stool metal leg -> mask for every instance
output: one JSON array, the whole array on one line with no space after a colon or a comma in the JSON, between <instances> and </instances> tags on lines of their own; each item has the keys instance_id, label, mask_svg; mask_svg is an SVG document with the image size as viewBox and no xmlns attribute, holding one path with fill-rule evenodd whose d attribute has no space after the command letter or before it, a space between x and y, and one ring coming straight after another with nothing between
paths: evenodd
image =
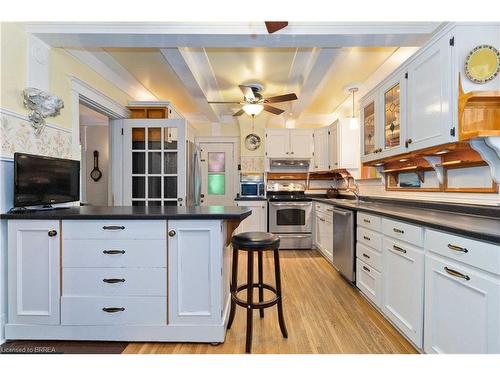
<instances>
[{"instance_id":1,"label":"stool metal leg","mask_svg":"<svg viewBox=\"0 0 500 375\"><path fill-rule=\"evenodd\" d=\"M233 249L232 275L231 278L230 291L232 295L236 293L238 276L238 253L239 253L238 249ZM227 327L228 331L231 327L235 316L236 304L231 297L230 312Z\"/></svg>"},{"instance_id":2,"label":"stool metal leg","mask_svg":"<svg viewBox=\"0 0 500 375\"><path fill-rule=\"evenodd\" d=\"M288 336L283 314L282 298L281 283L280 265L279 258L279 249L274 249L274 264L275 268L276 288L278 296L277 309L278 307L278 316L280 328L282 333L283 337L287 338Z\"/></svg>"},{"instance_id":3,"label":"stool metal leg","mask_svg":"<svg viewBox=\"0 0 500 375\"><path fill-rule=\"evenodd\" d=\"M249 250L248 253L247 278L247 320L246 343L246 352L249 353L251 352L252 338L252 334L253 326L252 328L253 309L251 308L253 304L253 278L254 266L253 251Z\"/></svg>"},{"instance_id":4,"label":"stool metal leg","mask_svg":"<svg viewBox=\"0 0 500 375\"><path fill-rule=\"evenodd\" d=\"M263 302L264 298L263 277L263 251L258 251L258 273L259 293L259 302ZM264 308L260 308L259 311L260 317L263 318L264 316Z\"/></svg>"}]
</instances>

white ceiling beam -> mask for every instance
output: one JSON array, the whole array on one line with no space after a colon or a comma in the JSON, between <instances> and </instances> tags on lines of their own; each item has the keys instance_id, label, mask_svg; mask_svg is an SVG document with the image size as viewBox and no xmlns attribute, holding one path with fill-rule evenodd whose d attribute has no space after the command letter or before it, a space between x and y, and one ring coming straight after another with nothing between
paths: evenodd
<instances>
[{"instance_id":1,"label":"white ceiling beam","mask_svg":"<svg viewBox=\"0 0 500 375\"><path fill-rule=\"evenodd\" d=\"M188 62L178 48L166 48L160 50L166 61L172 68L198 106L199 110L204 114L209 122L219 122L222 120L214 109L208 102L207 95L203 86L207 89L206 84L202 80L192 62Z\"/></svg>"},{"instance_id":2,"label":"white ceiling beam","mask_svg":"<svg viewBox=\"0 0 500 375\"><path fill-rule=\"evenodd\" d=\"M313 101L317 94L323 90L326 80L325 78L329 70L335 68L335 59L337 58L341 51L340 49L324 48L326 49L315 49L306 68L305 75L305 81L302 86L300 95L298 100L292 104L292 109L293 117L299 123L303 112L310 104Z\"/></svg>"},{"instance_id":3,"label":"white ceiling beam","mask_svg":"<svg viewBox=\"0 0 500 375\"><path fill-rule=\"evenodd\" d=\"M103 50L99 48L91 50L79 49L66 49L67 52L88 66L104 78L127 94L135 100L146 101L150 100L157 101L158 99L155 95L140 83L135 77L116 61L113 57Z\"/></svg>"},{"instance_id":4,"label":"white ceiling beam","mask_svg":"<svg viewBox=\"0 0 500 375\"><path fill-rule=\"evenodd\" d=\"M89 23L73 22L26 23L26 31L35 35L53 47L149 47L164 48L187 47L201 48L216 47L318 47L367 46L413 46L423 44L443 24L436 22L358 22L354 23L292 22L285 29L273 34L268 34L263 22L251 23L170 23L141 22L137 23L117 22L93 22Z\"/></svg>"}]
</instances>

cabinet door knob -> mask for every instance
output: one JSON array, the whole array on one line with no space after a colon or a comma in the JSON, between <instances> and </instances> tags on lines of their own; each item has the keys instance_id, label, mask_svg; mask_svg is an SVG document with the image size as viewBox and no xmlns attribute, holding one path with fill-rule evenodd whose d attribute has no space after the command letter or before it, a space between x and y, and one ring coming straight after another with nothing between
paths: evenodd
<instances>
[{"instance_id":1,"label":"cabinet door knob","mask_svg":"<svg viewBox=\"0 0 500 375\"><path fill-rule=\"evenodd\" d=\"M55 230L52 230L48 231L48 236L51 237L55 237L57 235L57 231Z\"/></svg>"},{"instance_id":2,"label":"cabinet door knob","mask_svg":"<svg viewBox=\"0 0 500 375\"><path fill-rule=\"evenodd\" d=\"M168 234L170 237L174 237L176 235L176 231L174 230L170 230L168 233Z\"/></svg>"}]
</instances>

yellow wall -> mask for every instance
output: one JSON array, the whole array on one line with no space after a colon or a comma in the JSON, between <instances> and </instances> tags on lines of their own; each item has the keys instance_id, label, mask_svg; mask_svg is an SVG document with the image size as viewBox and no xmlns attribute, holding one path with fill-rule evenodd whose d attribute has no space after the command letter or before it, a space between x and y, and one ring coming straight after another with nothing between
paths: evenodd
<instances>
[{"instance_id":1,"label":"yellow wall","mask_svg":"<svg viewBox=\"0 0 500 375\"><path fill-rule=\"evenodd\" d=\"M79 61L61 48L51 48L49 52L49 91L62 99L65 106L60 115L55 118L51 118L47 121L71 129L71 112L76 109L71 108L71 75L78 78L122 105L126 105L132 98L84 64ZM20 23L1 23L1 75L0 80L1 88L0 107L22 114L29 112L23 106L21 94L27 83L27 35Z\"/></svg>"}]
</instances>

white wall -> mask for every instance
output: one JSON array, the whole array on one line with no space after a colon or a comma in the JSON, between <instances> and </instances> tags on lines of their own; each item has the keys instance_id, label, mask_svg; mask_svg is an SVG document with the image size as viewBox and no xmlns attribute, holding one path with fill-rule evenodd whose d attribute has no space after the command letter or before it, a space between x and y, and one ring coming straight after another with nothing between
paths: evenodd
<instances>
[{"instance_id":1,"label":"white wall","mask_svg":"<svg viewBox=\"0 0 500 375\"><path fill-rule=\"evenodd\" d=\"M85 158L85 169L84 173L85 179L85 195L84 199L87 204L98 206L108 206L109 158L109 130L108 126L99 126L93 125L91 126L81 126L82 148ZM94 166L94 160L93 153L95 149L99 152L99 169L102 173L101 179L96 182L89 176Z\"/></svg>"}]
</instances>

